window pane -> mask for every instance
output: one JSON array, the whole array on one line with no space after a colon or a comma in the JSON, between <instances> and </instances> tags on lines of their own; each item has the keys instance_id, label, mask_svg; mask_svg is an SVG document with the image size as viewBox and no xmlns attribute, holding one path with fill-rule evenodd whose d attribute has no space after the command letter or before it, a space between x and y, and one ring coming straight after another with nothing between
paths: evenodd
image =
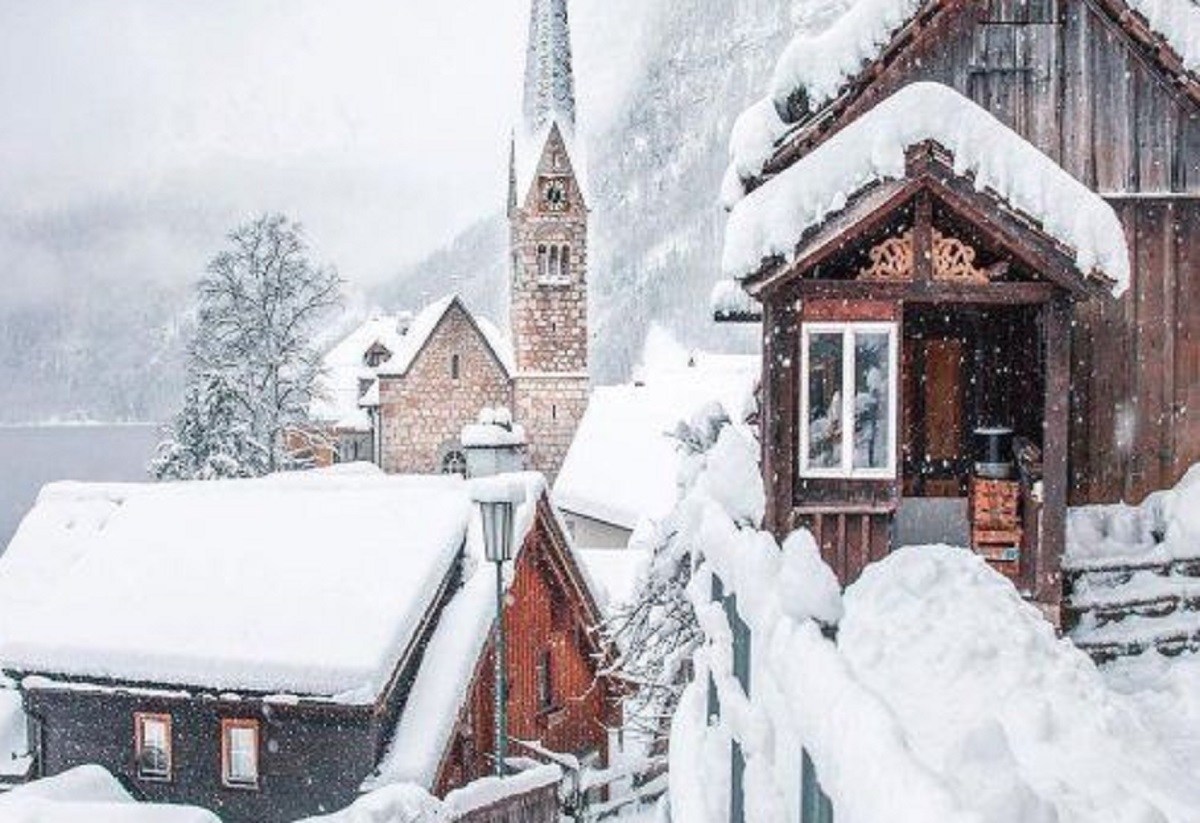
<instances>
[{"instance_id":1,"label":"window pane","mask_svg":"<svg viewBox=\"0 0 1200 823\"><path fill-rule=\"evenodd\" d=\"M886 333L860 333L855 335L855 372L854 469L872 469L885 468L889 465L892 439L892 415L890 407L890 335Z\"/></svg>"},{"instance_id":2,"label":"window pane","mask_svg":"<svg viewBox=\"0 0 1200 823\"><path fill-rule=\"evenodd\" d=\"M841 333L816 333L808 337L808 428L807 461L810 468L840 468L842 464L842 396L843 370L843 337Z\"/></svg>"},{"instance_id":3,"label":"window pane","mask_svg":"<svg viewBox=\"0 0 1200 823\"><path fill-rule=\"evenodd\" d=\"M257 730L251 727L229 727L228 732L228 758L229 780L239 782L253 782L257 780Z\"/></svg>"}]
</instances>

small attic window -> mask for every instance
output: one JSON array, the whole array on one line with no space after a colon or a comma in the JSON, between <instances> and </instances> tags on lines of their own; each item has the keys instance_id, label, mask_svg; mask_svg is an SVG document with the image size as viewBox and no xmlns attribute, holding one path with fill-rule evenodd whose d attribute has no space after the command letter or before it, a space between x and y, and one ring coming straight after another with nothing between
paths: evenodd
<instances>
[{"instance_id":1,"label":"small attic window","mask_svg":"<svg viewBox=\"0 0 1200 823\"><path fill-rule=\"evenodd\" d=\"M451 357L450 367L452 380L459 381L461 374L461 360L459 354L455 353Z\"/></svg>"},{"instance_id":2,"label":"small attic window","mask_svg":"<svg viewBox=\"0 0 1200 823\"><path fill-rule=\"evenodd\" d=\"M565 169L565 158L563 152L559 150L552 151L551 160L551 165L554 170L560 171Z\"/></svg>"}]
</instances>

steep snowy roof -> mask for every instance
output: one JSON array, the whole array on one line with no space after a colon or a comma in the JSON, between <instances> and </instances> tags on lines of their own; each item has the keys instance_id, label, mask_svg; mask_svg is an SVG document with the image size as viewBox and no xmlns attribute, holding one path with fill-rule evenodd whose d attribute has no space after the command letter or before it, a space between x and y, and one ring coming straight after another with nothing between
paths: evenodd
<instances>
[{"instance_id":1,"label":"steep snowy roof","mask_svg":"<svg viewBox=\"0 0 1200 823\"><path fill-rule=\"evenodd\" d=\"M494 624L496 601L494 567L484 559L482 536L477 519L472 523L463 585L445 609L429 645L389 748L375 774L364 783L365 791L396 783L410 783L431 787L466 698L474 674ZM546 486L541 474L528 473L502 476L500 482L523 486L523 502L518 506L514 520L514 559L519 561L527 537L535 524L539 505L545 500ZM596 589L581 567L564 528L557 526L593 602L598 599ZM508 566L505 586L512 585L515 563ZM477 481L482 486L496 480Z\"/></svg>"},{"instance_id":2,"label":"steep snowy roof","mask_svg":"<svg viewBox=\"0 0 1200 823\"><path fill-rule=\"evenodd\" d=\"M330 697L346 703L371 703L380 692L462 546L472 509L465 481L446 477L394 478L359 465L351 468L239 481L128 486L52 485L44 490L0 563L0 590L32 587L17 603L0 608L0 665L11 670L133 682Z\"/></svg>"},{"instance_id":3,"label":"steep snowy roof","mask_svg":"<svg viewBox=\"0 0 1200 823\"><path fill-rule=\"evenodd\" d=\"M476 327L501 365L509 375L515 373L515 361L511 344L499 329L489 321L473 314L462 302L458 296L451 294L431 303L416 315L391 359L379 367L378 376L391 377L404 376L451 308L458 305Z\"/></svg>"},{"instance_id":4,"label":"steep snowy roof","mask_svg":"<svg viewBox=\"0 0 1200 823\"><path fill-rule=\"evenodd\" d=\"M851 197L875 183L904 178L906 149L926 141L934 141L952 153L956 173L973 175L976 188L993 192L1012 208L1037 220L1045 232L1072 250L1077 268L1085 274L1101 273L1112 281L1114 295L1127 290L1130 274L1130 258L1123 227L1110 205L988 112L949 87L923 81L904 87L735 205L728 221L723 263L727 275L741 278L757 271L765 259L778 256L791 261L803 232L844 209Z\"/></svg>"},{"instance_id":5,"label":"steep snowy roof","mask_svg":"<svg viewBox=\"0 0 1200 823\"><path fill-rule=\"evenodd\" d=\"M555 504L565 510L632 530L643 517L659 518L668 513L676 500L678 461L673 431L708 403L722 402L732 416L744 411L750 399L762 364L757 356L681 352L675 362L660 362L645 367L634 383L596 388L554 486Z\"/></svg>"},{"instance_id":6,"label":"steep snowy roof","mask_svg":"<svg viewBox=\"0 0 1200 823\"><path fill-rule=\"evenodd\" d=\"M795 36L776 64L767 96L746 110L735 125L731 148L732 161L727 178L726 198L738 197L738 177L749 178L760 173L780 140L793 128L776 113L794 93L804 91L810 111L818 111L837 97L866 67L880 57L898 31L913 20L922 9L931 4L930 0L834 0L804 9ZM1154 33L1179 55L1186 70L1194 74L1200 71L1200 8L1191 0L1125 0L1121 3L1144 18Z\"/></svg>"},{"instance_id":7,"label":"steep snowy roof","mask_svg":"<svg viewBox=\"0 0 1200 823\"><path fill-rule=\"evenodd\" d=\"M366 356L375 346L381 346L393 355L404 348L405 321L401 316L377 315L369 318L348 334L327 353L322 362L323 373L318 382L318 395L309 409L313 419L346 429L369 429L370 422L362 408L361 381L375 381L376 369L367 365Z\"/></svg>"}]
</instances>

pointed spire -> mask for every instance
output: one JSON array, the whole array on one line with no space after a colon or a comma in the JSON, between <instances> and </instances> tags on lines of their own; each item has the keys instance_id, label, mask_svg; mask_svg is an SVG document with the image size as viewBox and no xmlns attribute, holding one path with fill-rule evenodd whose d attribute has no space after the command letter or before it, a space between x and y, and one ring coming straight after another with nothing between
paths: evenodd
<instances>
[{"instance_id":1,"label":"pointed spire","mask_svg":"<svg viewBox=\"0 0 1200 823\"><path fill-rule=\"evenodd\" d=\"M516 137L514 132L510 137L509 180L509 184L507 214L511 218L517 210L518 204L518 192L516 146Z\"/></svg>"},{"instance_id":2,"label":"pointed spire","mask_svg":"<svg viewBox=\"0 0 1200 823\"><path fill-rule=\"evenodd\" d=\"M565 132L573 133L575 125L575 98L567 0L532 0L524 96L524 126L531 135L557 122Z\"/></svg>"}]
</instances>

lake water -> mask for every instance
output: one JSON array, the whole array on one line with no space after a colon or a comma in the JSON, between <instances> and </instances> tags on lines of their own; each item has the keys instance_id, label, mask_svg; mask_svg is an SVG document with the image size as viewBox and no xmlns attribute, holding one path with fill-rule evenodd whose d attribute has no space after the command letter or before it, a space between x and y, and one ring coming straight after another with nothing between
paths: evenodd
<instances>
[{"instance_id":1,"label":"lake water","mask_svg":"<svg viewBox=\"0 0 1200 823\"><path fill-rule=\"evenodd\" d=\"M141 481L147 479L146 466L160 438L160 426L153 424L127 425L27 426L0 427L0 554L6 547L22 518L33 504L40 489L46 483L61 480L97 481Z\"/></svg>"}]
</instances>

